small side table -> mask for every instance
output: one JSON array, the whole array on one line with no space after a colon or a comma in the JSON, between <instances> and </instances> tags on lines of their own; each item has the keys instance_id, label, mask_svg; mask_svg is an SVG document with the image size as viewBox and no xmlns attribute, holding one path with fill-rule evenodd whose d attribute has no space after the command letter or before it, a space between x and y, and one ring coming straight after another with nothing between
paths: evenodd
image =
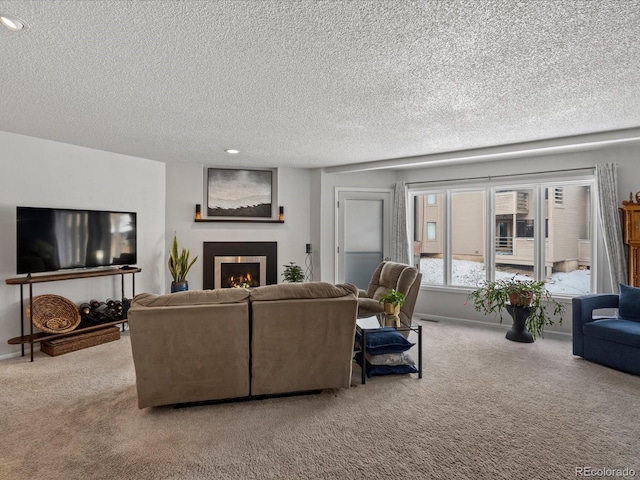
<instances>
[{"instance_id":1,"label":"small side table","mask_svg":"<svg viewBox=\"0 0 640 480\"><path fill-rule=\"evenodd\" d=\"M360 365L361 371L361 384L366 384L366 339L368 335L374 335L383 329L386 319L384 313L380 317L376 316L366 317L357 319L356 324L356 332L360 334L361 338L361 352L362 352ZM418 358L417 362L418 378L422 379L422 325L416 324L409 326L405 326L395 327L399 331L413 331L417 333L418 339Z\"/></svg>"}]
</instances>

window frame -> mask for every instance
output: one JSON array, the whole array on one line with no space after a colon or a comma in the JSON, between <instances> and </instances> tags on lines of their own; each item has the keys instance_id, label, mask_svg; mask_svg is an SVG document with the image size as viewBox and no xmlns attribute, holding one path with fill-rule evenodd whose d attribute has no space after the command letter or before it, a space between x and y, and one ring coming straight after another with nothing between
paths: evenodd
<instances>
[{"instance_id":1,"label":"window frame","mask_svg":"<svg viewBox=\"0 0 640 480\"><path fill-rule=\"evenodd\" d=\"M495 214L495 195L496 191L527 189L532 189L535 203L534 224L534 266L534 278L545 280L545 243L548 233L548 220L545 213L545 194L549 193L555 207L555 189L559 187L564 191L565 186L584 186L589 187L591 201L590 209L591 221L588 229L590 241L590 282L589 293L597 291L598 266L597 257L597 245L602 242L602 232L598 222L597 191L593 172L559 176L552 173L507 176L497 179L469 179L454 181L415 183L408 186L408 215L410 231L415 235L415 198L422 195L443 194L443 225L438 227L443 237L443 284L422 283L421 289L447 289L453 291L471 291L475 287L453 285L451 281L452 267L451 195L455 192L468 191L485 191L485 263L487 279L492 281L495 277L495 249L493 243L496 235ZM557 294L556 297L569 299L585 293L575 294Z\"/></svg>"}]
</instances>

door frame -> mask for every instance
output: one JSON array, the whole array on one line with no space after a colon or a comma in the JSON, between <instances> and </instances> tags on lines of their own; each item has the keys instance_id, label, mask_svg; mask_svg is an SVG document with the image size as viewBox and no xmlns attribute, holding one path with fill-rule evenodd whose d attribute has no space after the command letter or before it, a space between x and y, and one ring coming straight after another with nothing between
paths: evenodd
<instances>
[{"instance_id":1,"label":"door frame","mask_svg":"<svg viewBox=\"0 0 640 480\"><path fill-rule=\"evenodd\" d=\"M340 283L340 259L344 252L339 250L340 244L340 234L343 230L344 225L340 225L340 213L339 206L340 196L345 194L352 193L356 196L359 194L379 194L379 199L386 203L387 206L386 210L387 224L385 224L385 216L383 213L383 259L388 259L390 252L390 223L392 210L393 194L393 189L381 187L377 188L365 187L335 187L334 192L334 283Z\"/></svg>"}]
</instances>

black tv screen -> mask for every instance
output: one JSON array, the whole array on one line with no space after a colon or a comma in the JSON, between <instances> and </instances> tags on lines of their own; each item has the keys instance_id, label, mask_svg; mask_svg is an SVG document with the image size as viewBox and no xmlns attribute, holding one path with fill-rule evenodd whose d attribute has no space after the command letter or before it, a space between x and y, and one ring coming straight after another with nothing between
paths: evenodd
<instances>
[{"instance_id":1,"label":"black tv screen","mask_svg":"<svg viewBox=\"0 0 640 480\"><path fill-rule=\"evenodd\" d=\"M137 229L135 212L120 212L47 208L22 207L17 206L17 274L56 271L66 269L90 268L121 265L129 265L137 263Z\"/></svg>"}]
</instances>

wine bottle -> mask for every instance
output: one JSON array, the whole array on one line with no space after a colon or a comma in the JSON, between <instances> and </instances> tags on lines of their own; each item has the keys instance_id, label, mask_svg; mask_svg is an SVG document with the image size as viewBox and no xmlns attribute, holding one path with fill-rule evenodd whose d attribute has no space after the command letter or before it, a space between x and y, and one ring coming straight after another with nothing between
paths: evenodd
<instances>
[{"instance_id":1,"label":"wine bottle","mask_svg":"<svg viewBox=\"0 0 640 480\"><path fill-rule=\"evenodd\" d=\"M100 306L100 302L95 299L91 299L89 302L89 304L92 310L94 310Z\"/></svg>"},{"instance_id":2,"label":"wine bottle","mask_svg":"<svg viewBox=\"0 0 640 480\"><path fill-rule=\"evenodd\" d=\"M82 303L79 307L80 314L83 315L88 315L91 313L92 309L89 303Z\"/></svg>"},{"instance_id":3,"label":"wine bottle","mask_svg":"<svg viewBox=\"0 0 640 480\"><path fill-rule=\"evenodd\" d=\"M102 303L96 308L95 307L95 312L97 312L99 314L105 314L108 310L108 308L106 304Z\"/></svg>"},{"instance_id":4,"label":"wine bottle","mask_svg":"<svg viewBox=\"0 0 640 480\"><path fill-rule=\"evenodd\" d=\"M105 302L108 308L113 309L115 306L115 301L113 299L109 298Z\"/></svg>"}]
</instances>

